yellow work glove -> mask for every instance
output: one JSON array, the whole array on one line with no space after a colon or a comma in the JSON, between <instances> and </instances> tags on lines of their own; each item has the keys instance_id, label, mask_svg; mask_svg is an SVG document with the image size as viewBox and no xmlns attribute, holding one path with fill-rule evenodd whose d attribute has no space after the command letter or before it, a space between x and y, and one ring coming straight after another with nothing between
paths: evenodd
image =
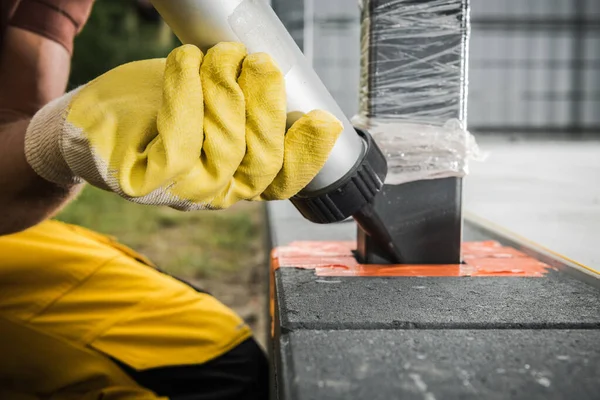
<instances>
[{"instance_id":1,"label":"yellow work glove","mask_svg":"<svg viewBox=\"0 0 600 400\"><path fill-rule=\"evenodd\" d=\"M173 50L166 59L145 60L119 66L85 85L48 104L34 116L26 134L25 149L28 162L41 177L59 184L69 184L84 181L139 203L170 206L179 209L223 209L241 200L270 200L290 198L307 185L323 166L343 127L337 119L327 112L316 110L305 114L286 132L286 99L284 79L275 62L265 53L247 54L244 45L237 43L220 43L208 51L205 57L196 46L185 45Z\"/></svg>"}]
</instances>

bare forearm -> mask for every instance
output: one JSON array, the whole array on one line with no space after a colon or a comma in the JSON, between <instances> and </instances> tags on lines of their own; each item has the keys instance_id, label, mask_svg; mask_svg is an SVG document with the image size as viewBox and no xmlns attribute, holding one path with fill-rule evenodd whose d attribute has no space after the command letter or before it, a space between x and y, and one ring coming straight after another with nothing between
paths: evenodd
<instances>
[{"instance_id":1,"label":"bare forearm","mask_svg":"<svg viewBox=\"0 0 600 400\"><path fill-rule=\"evenodd\" d=\"M39 177L31 168L25 159L24 150L24 141L25 131L28 125L29 120L20 120L15 122L0 125L0 189L0 235L13 233L30 227L53 215L61 209L71 197L75 195L79 188L74 186L61 187L46 181Z\"/></svg>"},{"instance_id":2,"label":"bare forearm","mask_svg":"<svg viewBox=\"0 0 600 400\"><path fill-rule=\"evenodd\" d=\"M77 188L73 187L60 187L42 179L30 168L26 160L24 146L25 133L31 117L46 103L64 93L69 71L70 57L67 51L57 43L26 31L9 27L0 59L0 145L0 234L7 234L28 228L57 212L72 196Z\"/></svg>"}]
</instances>

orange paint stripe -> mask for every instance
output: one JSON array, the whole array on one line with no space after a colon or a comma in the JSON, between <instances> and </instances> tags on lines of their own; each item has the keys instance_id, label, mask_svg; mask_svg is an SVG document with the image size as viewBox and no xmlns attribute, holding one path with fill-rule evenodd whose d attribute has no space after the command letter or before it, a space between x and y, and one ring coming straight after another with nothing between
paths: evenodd
<instances>
[{"instance_id":1,"label":"orange paint stripe","mask_svg":"<svg viewBox=\"0 0 600 400\"><path fill-rule=\"evenodd\" d=\"M469 276L474 277L493 276L540 277L546 274L551 267L513 248L503 246L499 243L494 241L474 242L463 243L463 254L464 264L448 265L364 265L357 262L352 253L355 247L355 242L314 242L302 241L274 249L272 253L272 268L291 267L309 269L314 269L317 276L326 276L341 277L345 276L380 277L452 277Z\"/></svg>"},{"instance_id":2,"label":"orange paint stripe","mask_svg":"<svg viewBox=\"0 0 600 400\"><path fill-rule=\"evenodd\" d=\"M439 277L445 277L460 276L460 265L361 265L359 264L354 267L324 266L316 267L316 276L331 276L335 277L350 276L375 277L412 277L416 276Z\"/></svg>"},{"instance_id":3,"label":"orange paint stripe","mask_svg":"<svg viewBox=\"0 0 600 400\"><path fill-rule=\"evenodd\" d=\"M466 242L462 244L463 260L482 258L505 258L528 257L525 253L510 247L505 247L495 241L486 241L482 242Z\"/></svg>"},{"instance_id":4,"label":"orange paint stripe","mask_svg":"<svg viewBox=\"0 0 600 400\"><path fill-rule=\"evenodd\" d=\"M517 276L540 277L546 274L551 267L531 257L525 256L526 257L504 258L488 258L466 259L462 274L464 276Z\"/></svg>"}]
</instances>

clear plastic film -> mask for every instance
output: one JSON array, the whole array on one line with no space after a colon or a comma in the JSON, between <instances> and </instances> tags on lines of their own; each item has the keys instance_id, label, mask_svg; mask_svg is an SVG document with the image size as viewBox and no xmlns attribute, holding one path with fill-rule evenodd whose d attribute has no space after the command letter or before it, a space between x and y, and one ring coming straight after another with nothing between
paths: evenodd
<instances>
[{"instance_id":1,"label":"clear plastic film","mask_svg":"<svg viewBox=\"0 0 600 400\"><path fill-rule=\"evenodd\" d=\"M467 0L361 0L362 20L360 112L353 120L355 125L369 131L386 154L388 161L389 171L386 184L398 184L418 180L451 177L463 177L468 173L468 160L483 158L474 138L466 129L467 62L469 29Z\"/></svg>"},{"instance_id":2,"label":"clear plastic film","mask_svg":"<svg viewBox=\"0 0 600 400\"><path fill-rule=\"evenodd\" d=\"M376 121L356 116L353 121L357 127L368 129L386 156L388 163L388 175L386 179L386 184L400 184L417 180L453 177L464 177L468 172L468 159L482 160L484 156L480 151L473 135L466 130L458 119L451 119L441 126L407 122Z\"/></svg>"}]
</instances>

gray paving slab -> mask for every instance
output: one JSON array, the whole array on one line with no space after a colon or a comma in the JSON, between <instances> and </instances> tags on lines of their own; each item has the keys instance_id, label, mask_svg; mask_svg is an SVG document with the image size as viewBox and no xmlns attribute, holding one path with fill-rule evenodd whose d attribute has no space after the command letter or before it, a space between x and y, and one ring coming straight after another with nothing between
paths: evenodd
<instances>
[{"instance_id":1,"label":"gray paving slab","mask_svg":"<svg viewBox=\"0 0 600 400\"><path fill-rule=\"evenodd\" d=\"M276 271L277 296L280 326L285 330L314 329L467 328L559 328L572 327L585 328L600 327L600 291L589 285L564 274L553 272L543 278L497 277L458 278L416 277L375 278L367 277L324 278L315 276L314 271L283 267Z\"/></svg>"},{"instance_id":2,"label":"gray paving slab","mask_svg":"<svg viewBox=\"0 0 600 400\"><path fill-rule=\"evenodd\" d=\"M282 336L280 349L285 367L282 377L287 384L281 388L286 399L301 400L357 399L382 400L398 399L441 400L464 399L572 399L585 400L598 399L600 395L600 331L582 330L452 330L448 331L430 330L360 330L356 331L298 331Z\"/></svg>"},{"instance_id":3,"label":"gray paving slab","mask_svg":"<svg viewBox=\"0 0 600 400\"><path fill-rule=\"evenodd\" d=\"M277 358L285 387L285 399L426 399L575 399L600 399L600 291L568 275L555 272L544 278L317 278L313 271L282 267L276 272L277 312L280 334L275 344L283 351ZM269 204L271 232L274 245L284 245L296 240L355 240L356 230L353 222L321 226L306 222L288 201ZM526 214L498 209L495 221L502 223L522 219L521 223L542 232L546 223L556 224L547 205L527 208ZM542 241L547 244L580 240L580 231L569 228L561 234L554 224L546 233L554 235L555 242ZM466 226L464 241L490 239ZM574 220L588 236L595 218ZM546 196L543 201L554 202L554 196ZM509 225L519 233L529 233ZM491 198L495 192L489 188Z\"/></svg>"},{"instance_id":4,"label":"gray paving slab","mask_svg":"<svg viewBox=\"0 0 600 400\"><path fill-rule=\"evenodd\" d=\"M315 276L313 271L282 268L277 273L277 292L280 309L280 320L283 328L292 330L300 328L319 329L413 327L478 327L600 327L600 292L584 283L564 274L552 273L546 278L322 278ZM354 240L356 231L354 224L349 222L332 225L316 225L304 220L289 202L278 202L269 207L272 234L278 244L287 244L295 240ZM489 240L466 226L464 233L465 240Z\"/></svg>"}]
</instances>

